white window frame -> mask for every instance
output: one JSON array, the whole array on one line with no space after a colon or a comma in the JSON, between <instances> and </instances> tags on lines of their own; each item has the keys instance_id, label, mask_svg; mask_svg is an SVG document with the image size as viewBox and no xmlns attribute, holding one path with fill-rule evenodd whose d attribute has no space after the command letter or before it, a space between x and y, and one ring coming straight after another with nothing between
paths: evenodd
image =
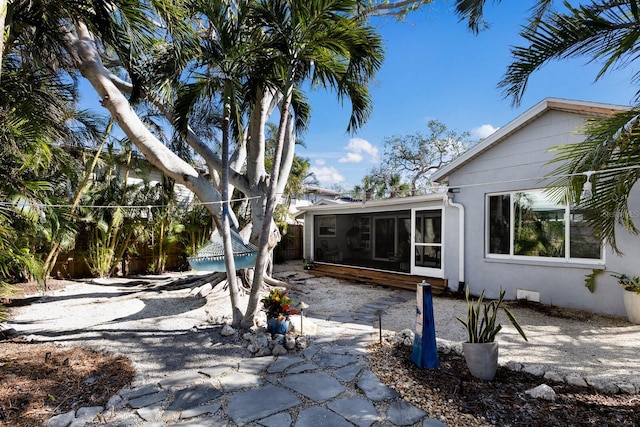
<instances>
[{"instance_id":1,"label":"white window frame","mask_svg":"<svg viewBox=\"0 0 640 427\"><path fill-rule=\"evenodd\" d=\"M565 257L550 257L519 255L514 254L515 224L515 218L514 197L516 193L524 193L538 191L544 191L544 188L535 188L531 189L523 189L499 192L485 193L484 237L485 257L490 259L528 261L550 263L588 264L597 265L605 265L605 242L601 242L600 253L600 258L580 258L570 257L570 207L567 203L564 208L565 244ZM509 254L500 254L490 253L490 229L489 225L490 215L490 196L510 195L509 239Z\"/></svg>"},{"instance_id":2,"label":"white window frame","mask_svg":"<svg viewBox=\"0 0 640 427\"><path fill-rule=\"evenodd\" d=\"M336 236L337 222L336 215L319 215L315 217L315 222L317 222L317 237L321 238L322 237L331 237L335 238ZM321 234L321 228L331 228L323 224L324 221L332 222L333 228L333 233L325 234Z\"/></svg>"}]
</instances>

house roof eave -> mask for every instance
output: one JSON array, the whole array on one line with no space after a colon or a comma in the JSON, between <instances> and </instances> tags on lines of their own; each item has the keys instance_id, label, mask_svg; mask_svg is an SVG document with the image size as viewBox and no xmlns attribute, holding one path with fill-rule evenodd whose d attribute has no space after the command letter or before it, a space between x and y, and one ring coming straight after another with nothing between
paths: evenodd
<instances>
[{"instance_id":1,"label":"house roof eave","mask_svg":"<svg viewBox=\"0 0 640 427\"><path fill-rule=\"evenodd\" d=\"M387 208L393 206L424 203L425 202L441 201L448 196L446 193L436 193L426 195L394 198L371 200L364 202L353 202L338 204L316 205L302 207L299 209L301 213L313 213L352 210L362 210L363 208L367 208L367 210L378 208Z\"/></svg>"},{"instance_id":2,"label":"house roof eave","mask_svg":"<svg viewBox=\"0 0 640 427\"><path fill-rule=\"evenodd\" d=\"M620 111L628 110L629 106L582 101L570 100L558 98L545 98L525 112L456 158L447 165L434 173L431 178L435 182L446 184L450 175L455 171L489 149L496 145L546 112L552 110L564 111L582 114L593 117L604 117Z\"/></svg>"}]
</instances>

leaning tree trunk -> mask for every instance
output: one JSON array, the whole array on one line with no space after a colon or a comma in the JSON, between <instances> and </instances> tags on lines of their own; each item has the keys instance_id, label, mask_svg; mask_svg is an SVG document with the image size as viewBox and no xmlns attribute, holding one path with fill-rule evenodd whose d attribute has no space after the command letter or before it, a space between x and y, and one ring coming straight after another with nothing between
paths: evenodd
<instances>
[{"instance_id":1,"label":"leaning tree trunk","mask_svg":"<svg viewBox=\"0 0 640 427\"><path fill-rule=\"evenodd\" d=\"M95 41L85 25L78 23L75 28L77 36L70 32L67 35L68 49L71 53L79 71L90 83L102 100L102 104L110 113L113 119L151 164L194 193L217 220L222 218L221 196L208 179L201 175L190 165L174 153L153 135L133 110L128 101L103 65ZM291 103L291 91L289 90L281 108L281 116L277 147L274 159L272 174L266 192L265 174L255 182L244 181L235 175L241 189L251 196L268 193L263 201L264 211L255 270L256 272L252 286L249 302L241 326L252 327L258 307L259 295L264 276L264 269L268 255L268 242L271 223L276 202L275 197L281 169L281 158L288 115ZM193 133L189 132L188 138L192 146L199 142ZM262 120L268 109L265 101L264 106L264 113L255 121L264 123L266 119ZM247 169L250 170L252 158L257 158L249 154ZM262 145L259 141L252 141L250 147L255 143Z\"/></svg>"},{"instance_id":2,"label":"leaning tree trunk","mask_svg":"<svg viewBox=\"0 0 640 427\"><path fill-rule=\"evenodd\" d=\"M102 100L102 104L110 113L114 120L150 163L170 177L190 190L203 202L211 214L217 218L221 218L220 194L213 186L206 177L202 176L190 165L174 153L152 134L133 110L126 98L111 79L110 74L103 66L95 41L84 24L76 24L77 37L71 33L67 33L68 50L72 53L78 69L81 73L90 83Z\"/></svg>"}]
</instances>

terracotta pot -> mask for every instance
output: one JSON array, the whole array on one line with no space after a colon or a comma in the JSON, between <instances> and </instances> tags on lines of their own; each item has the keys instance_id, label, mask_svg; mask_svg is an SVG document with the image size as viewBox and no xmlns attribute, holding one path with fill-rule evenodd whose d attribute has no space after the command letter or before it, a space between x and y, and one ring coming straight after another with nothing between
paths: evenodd
<instances>
[{"instance_id":1,"label":"terracotta pot","mask_svg":"<svg viewBox=\"0 0 640 427\"><path fill-rule=\"evenodd\" d=\"M628 319L631 323L640 324L640 294L630 291L624 290L623 295L624 304L626 311Z\"/></svg>"},{"instance_id":2,"label":"terracotta pot","mask_svg":"<svg viewBox=\"0 0 640 427\"><path fill-rule=\"evenodd\" d=\"M490 381L494 379L496 374L498 362L498 342L492 342L490 343L463 343L463 353L468 367L471 374L475 377L485 381Z\"/></svg>"}]
</instances>

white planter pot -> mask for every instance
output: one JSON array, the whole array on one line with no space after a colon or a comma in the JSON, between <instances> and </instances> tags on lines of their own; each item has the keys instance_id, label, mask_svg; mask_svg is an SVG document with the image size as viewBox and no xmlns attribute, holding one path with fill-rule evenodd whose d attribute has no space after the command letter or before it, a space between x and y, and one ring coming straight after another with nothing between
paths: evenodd
<instances>
[{"instance_id":1,"label":"white planter pot","mask_svg":"<svg viewBox=\"0 0 640 427\"><path fill-rule=\"evenodd\" d=\"M632 323L636 324L640 324L640 294L633 292L624 290L623 295L623 299L628 319Z\"/></svg>"},{"instance_id":2,"label":"white planter pot","mask_svg":"<svg viewBox=\"0 0 640 427\"><path fill-rule=\"evenodd\" d=\"M463 353L468 367L471 374L475 377L485 381L490 381L494 379L496 374L498 362L498 342L493 342L491 343L463 343Z\"/></svg>"}]
</instances>

